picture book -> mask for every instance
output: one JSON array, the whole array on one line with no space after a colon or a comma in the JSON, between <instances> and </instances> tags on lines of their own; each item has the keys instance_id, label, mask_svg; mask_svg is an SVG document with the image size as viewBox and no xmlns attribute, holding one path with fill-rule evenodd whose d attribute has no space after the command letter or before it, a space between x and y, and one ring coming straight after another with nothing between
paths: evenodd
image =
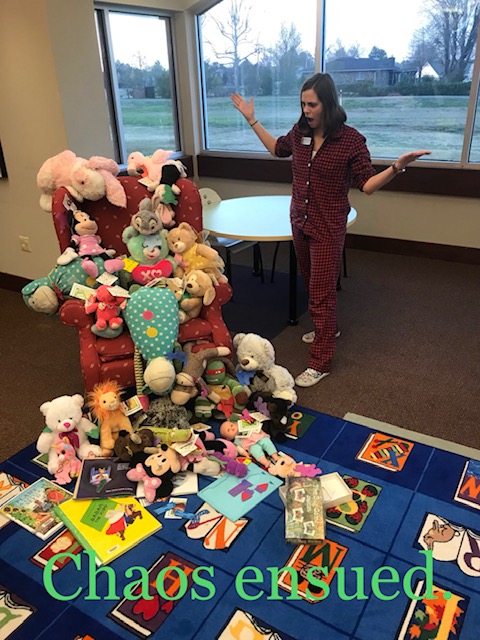
<instances>
[{"instance_id":1,"label":"picture book","mask_svg":"<svg viewBox=\"0 0 480 640\"><path fill-rule=\"evenodd\" d=\"M287 423L288 431L284 434L291 439L298 439L302 437L315 420L316 416L308 413L304 410L294 410L291 414Z\"/></svg>"},{"instance_id":2,"label":"picture book","mask_svg":"<svg viewBox=\"0 0 480 640\"><path fill-rule=\"evenodd\" d=\"M323 496L321 479L318 475L314 477L286 477L285 530L285 538L287 542L294 544L317 544L323 542L325 535L325 525L323 503Z\"/></svg>"},{"instance_id":3,"label":"picture book","mask_svg":"<svg viewBox=\"0 0 480 640\"><path fill-rule=\"evenodd\" d=\"M56 512L84 549L94 551L100 564L107 564L130 549L161 528L162 524L133 497L119 497L91 500L69 500L55 507Z\"/></svg>"},{"instance_id":4,"label":"picture book","mask_svg":"<svg viewBox=\"0 0 480 640\"><path fill-rule=\"evenodd\" d=\"M45 469L48 469L48 453L43 453L45 454L38 454L34 457L32 458L32 462L33 462L41 467Z\"/></svg>"},{"instance_id":5,"label":"picture book","mask_svg":"<svg viewBox=\"0 0 480 640\"><path fill-rule=\"evenodd\" d=\"M352 491L352 499L341 504L327 509L325 514L326 516L326 522L357 534L362 528L380 494L382 487L362 479L344 474L343 479Z\"/></svg>"},{"instance_id":6,"label":"picture book","mask_svg":"<svg viewBox=\"0 0 480 640\"><path fill-rule=\"evenodd\" d=\"M468 460L465 464L463 471L454 496L454 500L467 505L475 509L480 509L480 461L474 460Z\"/></svg>"},{"instance_id":7,"label":"picture book","mask_svg":"<svg viewBox=\"0 0 480 640\"><path fill-rule=\"evenodd\" d=\"M357 459L393 472L397 472L402 470L414 446L414 443L403 439L379 433L372 433L368 438L356 457Z\"/></svg>"},{"instance_id":8,"label":"picture book","mask_svg":"<svg viewBox=\"0 0 480 640\"><path fill-rule=\"evenodd\" d=\"M0 505L2 505L25 489L29 484L8 473L0 470ZM0 529L11 521L9 519L0 514Z\"/></svg>"},{"instance_id":9,"label":"picture book","mask_svg":"<svg viewBox=\"0 0 480 640\"><path fill-rule=\"evenodd\" d=\"M0 506L0 515L5 516L44 540L48 538L63 527L63 523L53 509L72 496L71 492L66 490L55 483L45 478L41 478L27 487Z\"/></svg>"},{"instance_id":10,"label":"picture book","mask_svg":"<svg viewBox=\"0 0 480 640\"><path fill-rule=\"evenodd\" d=\"M247 467L248 471L246 476L242 479L230 474L226 474L218 478L199 492L198 496L227 518L234 522L243 516L270 494L282 485L283 481L265 471L252 462Z\"/></svg>"},{"instance_id":11,"label":"picture book","mask_svg":"<svg viewBox=\"0 0 480 640\"><path fill-rule=\"evenodd\" d=\"M116 461L112 458L88 458L83 460L81 470L77 480L73 494L74 499L95 499L119 496L135 496L137 483L128 479L126 475L130 467L128 462Z\"/></svg>"}]
</instances>

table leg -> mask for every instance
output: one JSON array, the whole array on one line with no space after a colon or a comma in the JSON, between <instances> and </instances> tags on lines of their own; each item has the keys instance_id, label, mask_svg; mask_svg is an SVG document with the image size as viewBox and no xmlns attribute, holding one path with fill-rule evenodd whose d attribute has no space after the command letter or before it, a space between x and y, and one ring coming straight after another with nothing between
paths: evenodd
<instances>
[{"instance_id":1,"label":"table leg","mask_svg":"<svg viewBox=\"0 0 480 640\"><path fill-rule=\"evenodd\" d=\"M297 312L297 262L293 242L289 242L290 247L289 258L289 310L288 325L298 325Z\"/></svg>"}]
</instances>

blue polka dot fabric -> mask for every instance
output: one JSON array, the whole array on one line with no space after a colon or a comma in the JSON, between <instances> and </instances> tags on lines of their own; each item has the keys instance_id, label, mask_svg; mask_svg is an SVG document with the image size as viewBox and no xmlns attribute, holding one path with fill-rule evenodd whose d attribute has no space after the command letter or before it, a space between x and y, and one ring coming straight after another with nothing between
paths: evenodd
<instances>
[{"instance_id":1,"label":"blue polka dot fabric","mask_svg":"<svg viewBox=\"0 0 480 640\"><path fill-rule=\"evenodd\" d=\"M172 351L179 332L178 304L173 292L167 288L157 288L143 287L133 293L128 301L124 316L134 343L146 360L150 360Z\"/></svg>"}]
</instances>

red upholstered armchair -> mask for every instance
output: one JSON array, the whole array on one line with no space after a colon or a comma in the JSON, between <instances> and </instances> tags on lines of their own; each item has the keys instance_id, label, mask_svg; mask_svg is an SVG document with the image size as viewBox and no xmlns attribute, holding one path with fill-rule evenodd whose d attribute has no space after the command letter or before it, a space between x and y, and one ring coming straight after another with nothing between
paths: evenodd
<instances>
[{"instance_id":1,"label":"red upholstered armchair","mask_svg":"<svg viewBox=\"0 0 480 640\"><path fill-rule=\"evenodd\" d=\"M93 317L85 312L83 301L74 299L64 302L59 312L61 320L67 325L76 327L79 333L80 349L80 363L85 385L85 392L90 391L96 383L110 379L125 387L135 386L134 361L134 345L126 326L120 336L111 339L98 337L92 333ZM126 254L127 249L121 238L123 229L129 225L131 217L138 209L139 202L144 198L153 195L133 177L121 176L119 178L127 194L127 208L120 208L110 204L105 197L97 202L89 201L76 203L79 209L87 212L97 220L99 234L105 247L116 249L116 255ZM210 306L203 306L200 316L180 325L179 340L182 344L188 341L196 341L200 343L194 350L210 346L227 346L233 353L231 336L222 318L221 306L230 300L233 292L229 284L223 283L216 288L216 298ZM177 224L183 221L188 222L198 231L202 231L202 208L201 199L196 185L188 179L180 179L177 183L181 191L175 211ZM70 231L66 222L65 197L72 199L66 188L61 187L54 193L52 208L53 220L61 253L70 245Z\"/></svg>"}]
</instances>

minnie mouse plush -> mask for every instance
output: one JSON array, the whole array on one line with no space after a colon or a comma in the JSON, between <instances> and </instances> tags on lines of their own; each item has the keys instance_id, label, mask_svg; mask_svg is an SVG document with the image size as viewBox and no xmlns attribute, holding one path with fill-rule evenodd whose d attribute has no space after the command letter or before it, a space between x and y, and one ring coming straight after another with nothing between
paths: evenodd
<instances>
[{"instance_id":1,"label":"minnie mouse plush","mask_svg":"<svg viewBox=\"0 0 480 640\"><path fill-rule=\"evenodd\" d=\"M112 258L102 244L100 236L96 235L98 230L98 226L96 222L88 213L78 210L73 211L69 210L68 215L69 225L72 233L70 245L57 260L57 264L64 265L68 264L78 257L82 257L82 267L85 272L94 279L98 276L98 267L91 258L99 256L105 260L104 265L105 269L108 273L112 273L122 270L124 266L123 260L119 258Z\"/></svg>"}]
</instances>

